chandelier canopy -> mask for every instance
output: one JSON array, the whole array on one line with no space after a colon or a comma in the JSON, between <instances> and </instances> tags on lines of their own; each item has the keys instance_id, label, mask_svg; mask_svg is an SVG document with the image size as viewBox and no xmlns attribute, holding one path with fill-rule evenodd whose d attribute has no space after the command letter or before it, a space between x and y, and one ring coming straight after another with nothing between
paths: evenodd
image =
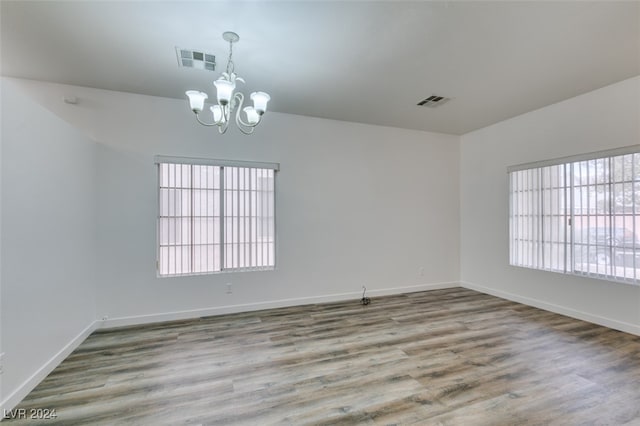
<instances>
[{"instance_id":1,"label":"chandelier canopy","mask_svg":"<svg viewBox=\"0 0 640 426\"><path fill-rule=\"evenodd\" d=\"M232 58L233 48L233 43L239 41L239 35L233 32L223 32L223 39L229 42L229 55L226 70L214 83L217 93L217 104L210 107L214 121L210 123L202 121L199 115L204 110L204 103L208 96L205 92L190 90L185 93L189 99L190 108L195 114L197 121L204 126L217 126L220 134L224 134L227 130L232 116L235 110L235 123L243 134L251 134L259 123L267 109L267 104L271 97L266 92L254 92L250 94L250 98L253 102L253 106L247 106L243 108L244 94L240 92L234 92L237 82L245 83L244 79L236 75ZM244 111L244 120L240 111Z\"/></svg>"}]
</instances>

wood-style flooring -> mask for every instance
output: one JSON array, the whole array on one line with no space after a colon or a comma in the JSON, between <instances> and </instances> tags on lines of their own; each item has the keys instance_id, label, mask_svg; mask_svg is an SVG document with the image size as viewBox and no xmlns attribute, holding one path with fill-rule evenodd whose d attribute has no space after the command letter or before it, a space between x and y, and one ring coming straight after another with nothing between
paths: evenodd
<instances>
[{"instance_id":1,"label":"wood-style flooring","mask_svg":"<svg viewBox=\"0 0 640 426\"><path fill-rule=\"evenodd\" d=\"M640 425L640 337L606 328L465 289L459 288L375 298L365 307L357 301L302 306L100 331L94 333L41 383L17 408L56 409L56 420L9 421L5 424L172 425L186 424L221 425L305 425L376 424L383 425Z\"/></svg>"}]
</instances>

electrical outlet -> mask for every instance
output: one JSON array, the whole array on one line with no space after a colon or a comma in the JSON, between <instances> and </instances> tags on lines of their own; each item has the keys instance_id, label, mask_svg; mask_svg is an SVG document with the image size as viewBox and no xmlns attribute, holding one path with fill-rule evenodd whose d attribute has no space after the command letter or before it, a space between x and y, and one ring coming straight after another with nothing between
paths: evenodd
<instances>
[{"instance_id":1,"label":"electrical outlet","mask_svg":"<svg viewBox=\"0 0 640 426\"><path fill-rule=\"evenodd\" d=\"M5 355L4 352L2 353L0 353L0 374L3 374L4 356Z\"/></svg>"},{"instance_id":2,"label":"electrical outlet","mask_svg":"<svg viewBox=\"0 0 640 426\"><path fill-rule=\"evenodd\" d=\"M228 294L232 294L232 285L231 283L227 283L226 285L227 289L226 287L226 293Z\"/></svg>"},{"instance_id":3,"label":"electrical outlet","mask_svg":"<svg viewBox=\"0 0 640 426\"><path fill-rule=\"evenodd\" d=\"M419 276L424 276L424 267L420 267L419 270Z\"/></svg>"}]
</instances>

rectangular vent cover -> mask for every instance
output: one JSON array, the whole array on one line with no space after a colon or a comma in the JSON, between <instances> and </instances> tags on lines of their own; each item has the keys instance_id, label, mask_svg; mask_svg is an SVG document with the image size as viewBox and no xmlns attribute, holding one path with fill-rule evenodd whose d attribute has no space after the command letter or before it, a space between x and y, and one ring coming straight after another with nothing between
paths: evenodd
<instances>
[{"instance_id":1,"label":"rectangular vent cover","mask_svg":"<svg viewBox=\"0 0 640 426\"><path fill-rule=\"evenodd\" d=\"M440 106L444 104L450 100L450 98L445 97L437 95L432 95L427 98L421 101L416 105L420 106L424 106L428 107L433 108Z\"/></svg>"},{"instance_id":2,"label":"rectangular vent cover","mask_svg":"<svg viewBox=\"0 0 640 426\"><path fill-rule=\"evenodd\" d=\"M215 69L215 55L200 51L184 49L176 47L177 60L180 67L186 67L214 71Z\"/></svg>"}]
</instances>

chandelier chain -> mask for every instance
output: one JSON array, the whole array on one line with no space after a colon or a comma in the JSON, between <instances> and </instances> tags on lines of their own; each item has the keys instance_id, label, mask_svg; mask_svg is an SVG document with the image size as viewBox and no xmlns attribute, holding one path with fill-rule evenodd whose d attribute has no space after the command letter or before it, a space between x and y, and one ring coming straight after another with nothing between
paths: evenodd
<instances>
[{"instance_id":1,"label":"chandelier chain","mask_svg":"<svg viewBox=\"0 0 640 426\"><path fill-rule=\"evenodd\" d=\"M233 41L229 41L229 53L226 71L230 76L234 71L234 64L232 58Z\"/></svg>"}]
</instances>

